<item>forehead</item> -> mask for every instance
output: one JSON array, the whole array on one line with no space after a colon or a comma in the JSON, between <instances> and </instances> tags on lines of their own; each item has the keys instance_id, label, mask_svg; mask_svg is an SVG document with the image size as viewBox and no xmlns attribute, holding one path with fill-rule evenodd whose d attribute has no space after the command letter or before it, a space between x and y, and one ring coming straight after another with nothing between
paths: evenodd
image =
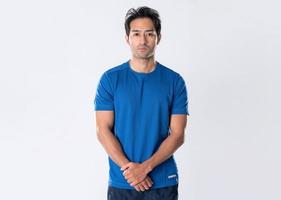
<instances>
[{"instance_id":1,"label":"forehead","mask_svg":"<svg viewBox=\"0 0 281 200\"><path fill-rule=\"evenodd\" d=\"M149 18L138 18L133 20L132 20L130 24L130 30L135 32L136 31L155 31L155 28L153 23L151 19Z\"/></svg>"}]
</instances>

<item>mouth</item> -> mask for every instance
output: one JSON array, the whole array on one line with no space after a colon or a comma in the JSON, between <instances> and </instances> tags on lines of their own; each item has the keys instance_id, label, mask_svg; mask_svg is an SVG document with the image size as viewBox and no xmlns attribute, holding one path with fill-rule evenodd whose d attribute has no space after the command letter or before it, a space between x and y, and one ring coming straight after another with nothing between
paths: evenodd
<instances>
[{"instance_id":1,"label":"mouth","mask_svg":"<svg viewBox=\"0 0 281 200\"><path fill-rule=\"evenodd\" d=\"M139 51L146 51L148 49L146 48L138 48Z\"/></svg>"}]
</instances>

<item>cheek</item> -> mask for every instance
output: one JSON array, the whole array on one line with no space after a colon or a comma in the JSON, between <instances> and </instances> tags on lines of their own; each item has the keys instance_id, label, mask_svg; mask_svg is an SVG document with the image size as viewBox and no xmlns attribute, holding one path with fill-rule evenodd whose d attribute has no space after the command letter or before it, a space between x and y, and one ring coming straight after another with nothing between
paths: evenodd
<instances>
[{"instance_id":1,"label":"cheek","mask_svg":"<svg viewBox=\"0 0 281 200\"><path fill-rule=\"evenodd\" d=\"M135 42L131 44L132 48L137 48L138 44Z\"/></svg>"},{"instance_id":2,"label":"cheek","mask_svg":"<svg viewBox=\"0 0 281 200\"><path fill-rule=\"evenodd\" d=\"M137 47L135 44L131 44L130 47L132 51L136 51Z\"/></svg>"},{"instance_id":3,"label":"cheek","mask_svg":"<svg viewBox=\"0 0 281 200\"><path fill-rule=\"evenodd\" d=\"M156 47L156 43L154 42L153 42L149 44L150 48L153 49Z\"/></svg>"},{"instance_id":4,"label":"cheek","mask_svg":"<svg viewBox=\"0 0 281 200\"><path fill-rule=\"evenodd\" d=\"M150 44L152 45L150 46L155 46L157 44L157 40L153 39L152 39L148 41L149 43Z\"/></svg>"}]
</instances>

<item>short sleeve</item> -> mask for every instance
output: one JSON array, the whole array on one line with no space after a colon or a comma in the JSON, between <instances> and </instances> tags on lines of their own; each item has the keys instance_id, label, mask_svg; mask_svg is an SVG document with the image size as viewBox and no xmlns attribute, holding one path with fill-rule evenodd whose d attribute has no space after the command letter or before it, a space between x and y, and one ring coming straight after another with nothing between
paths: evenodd
<instances>
[{"instance_id":1,"label":"short sleeve","mask_svg":"<svg viewBox=\"0 0 281 200\"><path fill-rule=\"evenodd\" d=\"M106 72L101 76L101 77L98 84L94 100L94 107L96 111L99 110L114 110L114 97L112 88L110 82L109 78Z\"/></svg>"},{"instance_id":2,"label":"short sleeve","mask_svg":"<svg viewBox=\"0 0 281 200\"><path fill-rule=\"evenodd\" d=\"M184 114L189 115L188 104L188 93L184 79L179 75L175 83L173 99L172 103L171 114Z\"/></svg>"}]
</instances>

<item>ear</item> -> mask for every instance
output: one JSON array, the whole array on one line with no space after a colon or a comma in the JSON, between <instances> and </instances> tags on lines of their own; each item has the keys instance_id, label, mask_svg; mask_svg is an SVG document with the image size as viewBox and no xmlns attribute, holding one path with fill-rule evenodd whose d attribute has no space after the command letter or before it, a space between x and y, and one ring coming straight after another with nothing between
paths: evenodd
<instances>
[{"instance_id":1,"label":"ear","mask_svg":"<svg viewBox=\"0 0 281 200\"><path fill-rule=\"evenodd\" d=\"M158 41L157 42L157 46L160 42L161 38L161 34L159 34Z\"/></svg>"},{"instance_id":2,"label":"ear","mask_svg":"<svg viewBox=\"0 0 281 200\"><path fill-rule=\"evenodd\" d=\"M127 44L129 44L129 38L126 34L125 36L125 39Z\"/></svg>"}]
</instances>

